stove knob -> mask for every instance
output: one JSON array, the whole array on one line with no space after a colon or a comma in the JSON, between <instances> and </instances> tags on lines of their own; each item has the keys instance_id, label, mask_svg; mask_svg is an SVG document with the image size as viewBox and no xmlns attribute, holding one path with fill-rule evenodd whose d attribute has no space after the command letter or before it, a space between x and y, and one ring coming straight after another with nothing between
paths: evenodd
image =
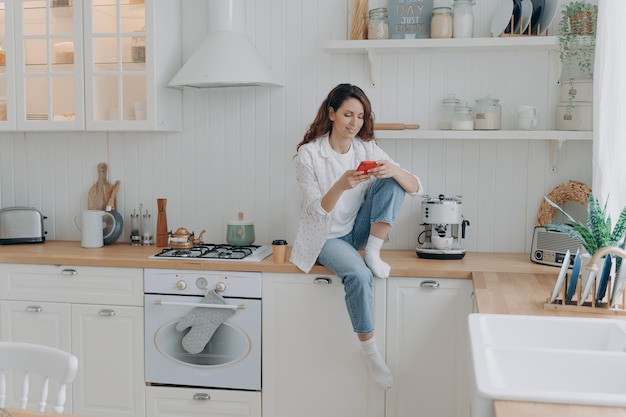
<instances>
[{"instance_id":1,"label":"stove knob","mask_svg":"<svg viewBox=\"0 0 626 417\"><path fill-rule=\"evenodd\" d=\"M224 292L226 289L227 288L225 283L221 282L220 282L216 284L215 289L218 292Z\"/></svg>"},{"instance_id":2,"label":"stove knob","mask_svg":"<svg viewBox=\"0 0 626 417\"><path fill-rule=\"evenodd\" d=\"M177 289L181 290L185 290L187 287L187 283L185 281L181 280L179 280L176 284Z\"/></svg>"}]
</instances>

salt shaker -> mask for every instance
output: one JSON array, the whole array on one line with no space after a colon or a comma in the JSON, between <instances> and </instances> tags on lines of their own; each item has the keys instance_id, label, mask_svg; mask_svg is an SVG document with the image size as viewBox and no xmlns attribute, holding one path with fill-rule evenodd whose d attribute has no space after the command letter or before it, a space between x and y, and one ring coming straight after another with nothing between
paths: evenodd
<instances>
[{"instance_id":1,"label":"salt shaker","mask_svg":"<svg viewBox=\"0 0 626 417\"><path fill-rule=\"evenodd\" d=\"M142 244L145 246L150 246L153 244L152 223L151 215L147 212L143 214L142 227L142 233L143 231L142 240Z\"/></svg>"}]
</instances>

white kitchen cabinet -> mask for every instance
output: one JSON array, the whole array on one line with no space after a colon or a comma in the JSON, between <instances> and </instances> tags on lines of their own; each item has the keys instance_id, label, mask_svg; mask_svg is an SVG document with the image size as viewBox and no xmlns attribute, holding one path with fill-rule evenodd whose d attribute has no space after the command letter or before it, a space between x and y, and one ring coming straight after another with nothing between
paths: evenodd
<instances>
[{"instance_id":1,"label":"white kitchen cabinet","mask_svg":"<svg viewBox=\"0 0 626 417\"><path fill-rule=\"evenodd\" d=\"M143 348L143 273L141 269L117 268L78 267L43 265L0 264L0 338L4 340L38 343L53 346L71 352L77 356L79 361L78 375L72 385L65 411L80 415L98 417L143 417L145 413L145 400Z\"/></svg>"},{"instance_id":2,"label":"white kitchen cabinet","mask_svg":"<svg viewBox=\"0 0 626 417\"><path fill-rule=\"evenodd\" d=\"M386 417L412 417L417 416L442 417L466 417L470 416L469 351L467 318L473 307L472 293L473 289L472 280L465 279L390 278L388 280L387 307L387 361L394 375L394 386L386 392Z\"/></svg>"},{"instance_id":3,"label":"white kitchen cabinet","mask_svg":"<svg viewBox=\"0 0 626 417\"><path fill-rule=\"evenodd\" d=\"M377 385L370 376L356 336L353 332L344 301L344 288L336 276L318 276L314 274L295 274L263 273L263 415L274 417L341 417L346 416L379 417L384 414L384 390ZM375 279L375 317L376 337L380 349L384 354L384 323L385 281Z\"/></svg>"},{"instance_id":4,"label":"white kitchen cabinet","mask_svg":"<svg viewBox=\"0 0 626 417\"><path fill-rule=\"evenodd\" d=\"M211 389L149 386L146 388L147 410L147 417L221 417L225 416L234 417L261 417L261 392L247 392Z\"/></svg>"},{"instance_id":5,"label":"white kitchen cabinet","mask_svg":"<svg viewBox=\"0 0 626 417\"><path fill-rule=\"evenodd\" d=\"M117 131L124 130L180 130L182 126L182 94L179 90L168 88L167 84L181 65L180 45L181 41L180 0L170 0L158 3L154 0L49 0L15 0L0 12L0 40L5 44L6 62L4 74L0 68L0 99L5 95L8 109L6 123L0 123L0 130L58 131L63 130ZM14 40L5 32L15 29Z\"/></svg>"}]
</instances>

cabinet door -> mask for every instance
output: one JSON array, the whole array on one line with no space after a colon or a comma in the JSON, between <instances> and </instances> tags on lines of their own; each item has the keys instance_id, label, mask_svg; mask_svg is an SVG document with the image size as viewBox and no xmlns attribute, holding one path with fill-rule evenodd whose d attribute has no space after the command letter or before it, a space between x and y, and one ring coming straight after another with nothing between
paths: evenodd
<instances>
[{"instance_id":1,"label":"cabinet door","mask_svg":"<svg viewBox=\"0 0 626 417\"><path fill-rule=\"evenodd\" d=\"M16 68L17 129L22 130L75 130L84 128L83 93L84 80L83 71L82 1L56 0L45 1L33 0L17 0L15 10L15 40Z\"/></svg>"},{"instance_id":2,"label":"cabinet door","mask_svg":"<svg viewBox=\"0 0 626 417\"><path fill-rule=\"evenodd\" d=\"M11 301L1 300L0 305L0 340L40 344L57 348L67 351L71 351L70 320L70 304L24 301ZM18 403L14 394L19 392L18 387L9 382L8 387L8 404L18 408ZM34 374L30 380L32 392L39 392L41 388L41 380ZM67 398L64 412L72 413L72 395L70 387L67 392ZM51 393L56 391L56 382L51 381ZM37 404L30 404L29 409L37 409Z\"/></svg>"},{"instance_id":3,"label":"cabinet door","mask_svg":"<svg viewBox=\"0 0 626 417\"><path fill-rule=\"evenodd\" d=\"M0 1L0 131L11 130L15 130L16 124L15 107L15 56L13 36L14 32L13 21L13 16L14 4L12 0L7 1Z\"/></svg>"},{"instance_id":4,"label":"cabinet door","mask_svg":"<svg viewBox=\"0 0 626 417\"><path fill-rule=\"evenodd\" d=\"M394 375L394 386L387 391L386 417L412 417L417 416L440 417L469 417L469 353L467 315L472 311L472 296L473 286L471 280L449 279L388 278L387 312L387 358Z\"/></svg>"},{"instance_id":5,"label":"cabinet door","mask_svg":"<svg viewBox=\"0 0 626 417\"><path fill-rule=\"evenodd\" d=\"M257 392L221 390L212 390L196 388L162 387L149 386L146 388L147 410L147 417L222 417L226 416L233 417L261 417L261 393Z\"/></svg>"},{"instance_id":6,"label":"cabinet door","mask_svg":"<svg viewBox=\"0 0 626 417\"><path fill-rule=\"evenodd\" d=\"M384 390L374 383L370 376L356 336L353 331L345 306L343 285L337 277L300 274L264 274L263 301L263 415L275 417L362 416L381 416L384 412ZM380 348L384 353L384 304L385 282L376 280L375 292L376 333Z\"/></svg>"},{"instance_id":7,"label":"cabinet door","mask_svg":"<svg viewBox=\"0 0 626 417\"><path fill-rule=\"evenodd\" d=\"M140 417L145 415L145 395L143 349L143 308L133 307L73 304L71 309L72 323L72 352L78 357L79 363L78 373L73 387L74 393L74 414L96 417Z\"/></svg>"},{"instance_id":8,"label":"cabinet door","mask_svg":"<svg viewBox=\"0 0 626 417\"><path fill-rule=\"evenodd\" d=\"M86 126L88 130L178 130L182 129L181 91L166 87L180 65L181 27L180 0L112 0L106 1L86 0L84 24L85 29L85 86Z\"/></svg>"}]
</instances>

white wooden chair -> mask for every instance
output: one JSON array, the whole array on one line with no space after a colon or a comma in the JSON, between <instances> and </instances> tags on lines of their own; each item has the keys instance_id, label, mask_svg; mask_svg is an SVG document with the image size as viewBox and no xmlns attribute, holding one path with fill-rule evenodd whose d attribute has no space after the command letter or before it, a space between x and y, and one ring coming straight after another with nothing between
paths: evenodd
<instances>
[{"instance_id":1,"label":"white wooden chair","mask_svg":"<svg viewBox=\"0 0 626 417\"><path fill-rule=\"evenodd\" d=\"M54 380L58 382L58 388L54 397L53 410L60 415L64 409L67 385L72 383L77 373L78 361L75 356L67 352L47 346L28 343L10 342L0 342L0 407L5 407L7 392L7 380L6 375L8 371L13 371L13 377L17 379L22 375L21 390L19 394L19 408L26 409L29 396L29 375L40 375L43 381L38 401L39 411L44 412L48 402L49 381Z\"/></svg>"}]
</instances>

